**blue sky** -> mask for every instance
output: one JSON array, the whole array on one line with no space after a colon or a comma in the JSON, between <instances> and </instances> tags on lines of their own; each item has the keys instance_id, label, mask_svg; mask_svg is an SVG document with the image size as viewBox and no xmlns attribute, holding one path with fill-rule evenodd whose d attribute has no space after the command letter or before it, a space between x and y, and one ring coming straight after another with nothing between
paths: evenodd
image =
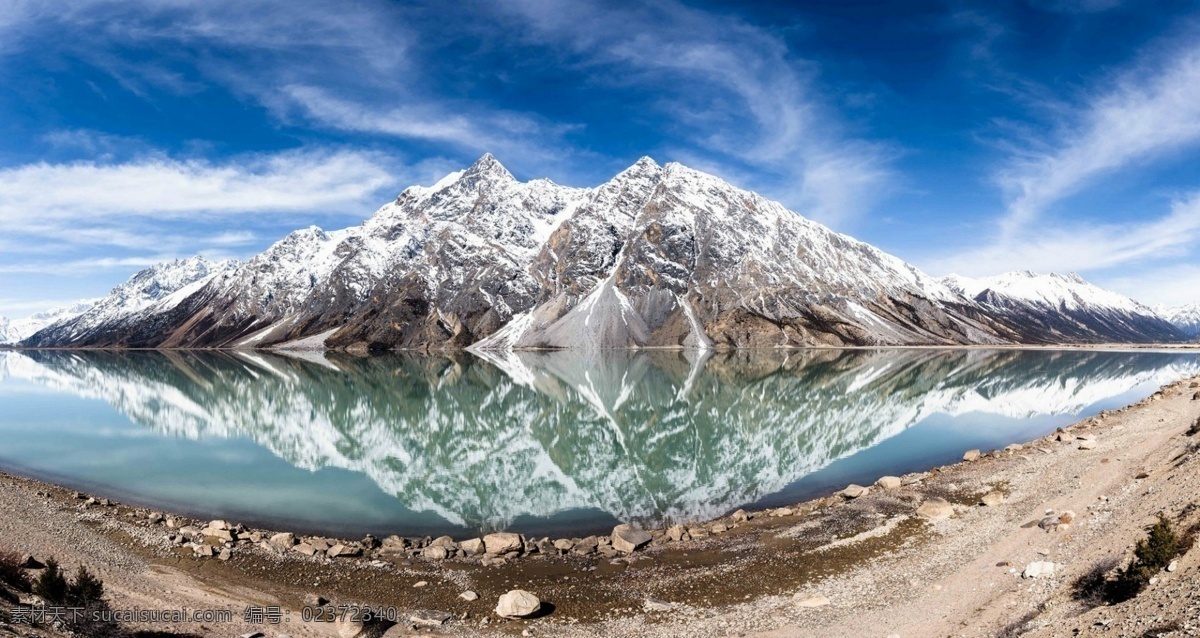
<instances>
[{"instance_id":1,"label":"blue sky","mask_svg":"<svg viewBox=\"0 0 1200 638\"><path fill-rule=\"evenodd\" d=\"M6 0L0 4L0 315L17 317L77 298L99 296L146 264L179 256L247 257L294 229L312 224L332 229L357 223L409 184L427 184L491 151L520 178L546 177L579 187L601 183L643 155L688 164L783 202L798 212L892 252L934 274L988 275L1010 270L1073 271L1145 302L1174 304L1200 299L1200 13L1192 3L1107 0L1027 0L1023 2L593 2L589 0L462 2L195 0Z\"/></svg>"}]
</instances>

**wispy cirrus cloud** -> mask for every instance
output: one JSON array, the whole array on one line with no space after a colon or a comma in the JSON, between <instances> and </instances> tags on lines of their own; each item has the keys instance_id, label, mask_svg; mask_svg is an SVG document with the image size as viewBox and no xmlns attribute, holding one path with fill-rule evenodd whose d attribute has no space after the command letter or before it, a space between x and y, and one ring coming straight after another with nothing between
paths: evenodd
<instances>
[{"instance_id":1,"label":"wispy cirrus cloud","mask_svg":"<svg viewBox=\"0 0 1200 638\"><path fill-rule=\"evenodd\" d=\"M998 176L998 181L1009 195L1008 213L1001 226L1006 234L1014 233L1057 202L1073 195L1102 177L1140 164L1157 160L1183 149L1200 145L1200 46L1191 44L1170 51L1154 62L1145 62L1123 71L1107 86L1089 96L1080 108L1067 112L1049 141L1039 140L1024 148Z\"/></svg>"},{"instance_id":2,"label":"wispy cirrus cloud","mask_svg":"<svg viewBox=\"0 0 1200 638\"><path fill-rule=\"evenodd\" d=\"M1200 192L1173 203L1169 214L1141 222L1112 223L1078 222L1068 225L1044 225L1008 239L925 264L931 272L983 276L1019 269L1026 269L1040 272L1099 271L1121 266L1189 257L1200 243Z\"/></svg>"},{"instance_id":3,"label":"wispy cirrus cloud","mask_svg":"<svg viewBox=\"0 0 1200 638\"><path fill-rule=\"evenodd\" d=\"M57 8L22 2L9 20L0 19L0 40L7 38L11 52L23 51L21 44L52 39L54 53L83 60L111 76L123 89L152 101L155 90L190 96L217 86L267 110L280 123L297 128L361 133L418 142L453 145L455 151L477 155L490 150L510 161L540 166L562 161L564 157L587 158L589 153L567 149L561 137L575 125L551 121L533 114L493 107L481 101L448 97L429 89L428 69L409 51L418 38L406 16L423 11L422 7L372 0L350 3L327 0L298 0L285 8L269 0L175 0L166 3L149 0L82 0ZM92 142L104 141L92 134Z\"/></svg>"},{"instance_id":4,"label":"wispy cirrus cloud","mask_svg":"<svg viewBox=\"0 0 1200 638\"><path fill-rule=\"evenodd\" d=\"M1020 269L1048 272L1079 271L1100 280L1117 282L1127 294L1133 289L1124 273L1186 266L1200 256L1200 191L1178 194L1165 211L1083 210L1068 201L1105 179L1168 162L1200 146L1200 44L1176 41L1105 77L1072 101L1058 97L1042 102L1037 97L1046 87L1021 90L1021 101L1054 122L1049 133L1027 126L1005 128L1013 136L999 146L1009 157L994 177L1006 195L1006 208L991 239L921 263L932 272L979 276ZM1160 290L1136 298L1151 302L1162 300Z\"/></svg>"},{"instance_id":5,"label":"wispy cirrus cloud","mask_svg":"<svg viewBox=\"0 0 1200 638\"><path fill-rule=\"evenodd\" d=\"M276 102L276 108L288 116L294 112L333 129L445 144L475 154L491 152L505 159L515 159L527 168L541 168L556 161L587 156L587 152L569 149L562 138L576 125L550 122L529 114L499 110L477 110L448 108L445 104L415 99L399 100L383 104L373 104L336 97L323 88L306 85L289 85L281 88L282 102Z\"/></svg>"},{"instance_id":6,"label":"wispy cirrus cloud","mask_svg":"<svg viewBox=\"0 0 1200 638\"><path fill-rule=\"evenodd\" d=\"M743 184L781 199L805 215L838 225L864 211L893 184L894 173L888 164L897 151L886 145L853 138L817 85L818 64L795 56L777 35L730 15L710 12L669 1L615 8L597 3L560 0L525 0L501 6L530 40L556 48L564 56L594 72L593 81L618 86L641 86L659 93L652 107L670 117L671 125L680 129L665 149L670 155L727 176L747 176Z\"/></svg>"}]
</instances>

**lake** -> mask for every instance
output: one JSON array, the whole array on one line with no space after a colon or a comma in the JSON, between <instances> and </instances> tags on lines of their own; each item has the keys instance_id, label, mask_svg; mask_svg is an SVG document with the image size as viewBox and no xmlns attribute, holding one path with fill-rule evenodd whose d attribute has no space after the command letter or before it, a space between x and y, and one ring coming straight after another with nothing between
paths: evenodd
<instances>
[{"instance_id":1,"label":"lake","mask_svg":"<svg viewBox=\"0 0 1200 638\"><path fill-rule=\"evenodd\" d=\"M605 533L619 520L651 524L716 517L737 508L785 505L858 483L957 461L968 448L992 449L1038 437L1091 414L1132 403L1169 381L1200 372L1196 353L949 349L858 349L770 351L610 351L587 357L569 351L440 356L405 354L358 356L341 353L0 351L0 468L128 502L203 518L220 518L278 529L346 536L375 535L467 534L504 529L539 535Z\"/></svg>"}]
</instances>

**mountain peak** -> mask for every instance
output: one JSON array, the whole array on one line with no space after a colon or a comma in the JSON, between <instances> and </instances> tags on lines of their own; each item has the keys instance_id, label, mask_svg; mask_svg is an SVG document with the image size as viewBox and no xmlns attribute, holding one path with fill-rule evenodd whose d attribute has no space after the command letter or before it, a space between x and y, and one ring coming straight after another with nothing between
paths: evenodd
<instances>
[{"instance_id":1,"label":"mountain peak","mask_svg":"<svg viewBox=\"0 0 1200 638\"><path fill-rule=\"evenodd\" d=\"M463 174L464 178L483 176L493 176L514 179L510 172L489 152L483 155L470 166L466 170Z\"/></svg>"},{"instance_id":2,"label":"mountain peak","mask_svg":"<svg viewBox=\"0 0 1200 638\"><path fill-rule=\"evenodd\" d=\"M627 184L631 182L644 182L649 185L655 183L661 175L663 168L649 156L643 156L634 163L616 175L609 183L612 184Z\"/></svg>"}]
</instances>

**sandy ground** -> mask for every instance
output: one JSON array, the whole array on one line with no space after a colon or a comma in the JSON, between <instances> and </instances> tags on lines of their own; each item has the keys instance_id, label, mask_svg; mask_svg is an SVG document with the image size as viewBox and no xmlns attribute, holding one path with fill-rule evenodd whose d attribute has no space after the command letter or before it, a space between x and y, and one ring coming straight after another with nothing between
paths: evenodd
<instances>
[{"instance_id":1,"label":"sandy ground","mask_svg":"<svg viewBox=\"0 0 1200 638\"><path fill-rule=\"evenodd\" d=\"M1200 521L1200 509L1190 507L1200 498L1200 436L1186 433L1200 418L1197 381L1188 378L1130 407L1100 415L1027 445L905 478L903 487L875 488L854 500L835 495L783 510L754 513L752 520L722 519L728 530L701 541L659 542L627 558L576 556L522 558L501 566L481 566L477 562L392 559L372 567L367 560L313 559L289 552L279 556L253 546L238 550L231 560L203 559L165 540L165 529L146 523L146 510L128 506L86 507L69 490L9 475L0 476L0 545L42 558L53 555L71 570L83 563L104 578L111 607L118 609L227 609L236 613L230 623L143 624L130 627L170 635L239 636L261 630L265 636L337 636L339 626L301 621L304 594L319 593L337 603L395 607L402 622L386 634L598 636L752 636L762 638L813 636L1147 636L1200 634L1200 551L1192 550L1138 598L1111 607L1074 600L1073 583L1101 560L1123 561L1159 513L1170 517L1181 530ZM491 612L499 595L513 588L528 589L544 599L548 613L534 620L499 620ZM247 606L279 607L286 616L280 625L246 624L242 615ZM426 608L454 615L444 626L413 629L408 616ZM942 520L918 516L917 507L935 496L953 503L954 515ZM1049 532L1036 525L1045 515L1074 512L1072 524ZM1053 575L1022 579L1024 566L1036 560L1055 563ZM0 624L0 635L37 635L28 628ZM1004 494L1004 503L981 507L980 498L991 491ZM465 589L478 592L480 599L469 603L458 597ZM1094 438L1094 449L1080 449L1083 436Z\"/></svg>"}]
</instances>

